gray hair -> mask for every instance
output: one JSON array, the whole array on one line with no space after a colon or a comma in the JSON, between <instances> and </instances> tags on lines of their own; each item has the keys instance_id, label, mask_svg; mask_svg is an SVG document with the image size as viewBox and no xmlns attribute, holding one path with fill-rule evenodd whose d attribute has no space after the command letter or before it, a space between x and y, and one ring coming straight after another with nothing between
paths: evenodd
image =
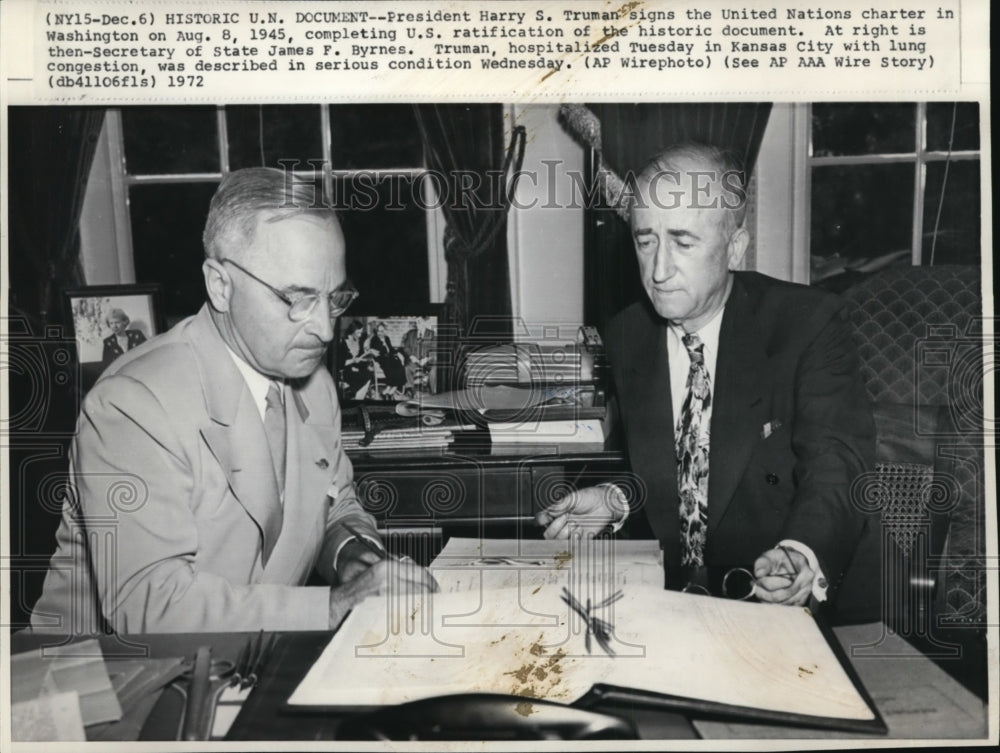
<instances>
[{"instance_id":1,"label":"gray hair","mask_svg":"<svg viewBox=\"0 0 1000 753\"><path fill-rule=\"evenodd\" d=\"M202 241L207 258L224 259L225 251L253 243L258 220L267 214L266 222L275 222L306 213L336 224L336 213L325 200L320 186L312 182L296 179L291 172L272 168L247 168L231 172L224 177L211 201Z\"/></svg>"},{"instance_id":2,"label":"gray hair","mask_svg":"<svg viewBox=\"0 0 1000 753\"><path fill-rule=\"evenodd\" d=\"M722 208L725 212L725 221L730 234L743 225L746 213L748 177L741 158L732 151L705 144L688 142L673 145L656 154L641 171L636 179L636 183L650 183L659 176L677 176L691 170L692 163L698 165L701 171L713 174L724 198ZM637 199L634 195L629 199L629 210L635 206Z\"/></svg>"}]
</instances>

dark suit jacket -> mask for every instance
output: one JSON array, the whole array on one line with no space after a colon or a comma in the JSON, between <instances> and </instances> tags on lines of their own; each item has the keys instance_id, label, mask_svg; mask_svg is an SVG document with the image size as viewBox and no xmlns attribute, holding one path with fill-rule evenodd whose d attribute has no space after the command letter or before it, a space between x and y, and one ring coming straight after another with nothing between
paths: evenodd
<instances>
[{"instance_id":1,"label":"dark suit jacket","mask_svg":"<svg viewBox=\"0 0 1000 753\"><path fill-rule=\"evenodd\" d=\"M102 363L106 366L124 353L117 339L116 335L113 334L103 339L103 344ZM131 329L126 331L127 345L127 350L131 350L146 341L146 336L139 330Z\"/></svg>"},{"instance_id":2,"label":"dark suit jacket","mask_svg":"<svg viewBox=\"0 0 1000 753\"><path fill-rule=\"evenodd\" d=\"M706 564L711 567L750 566L760 554L788 537L812 547L832 588L838 583L854 549L864 520L851 502L851 483L874 464L874 426L843 301L837 297L809 287L781 282L756 273L735 273L734 285L724 310L714 384L710 458L709 510ZM679 568L678 498L673 437L675 422L671 399L665 323L644 299L613 318L605 332L632 468L645 485L645 496L636 502L644 508L653 531L663 546L668 578ZM765 439L761 433L766 423L778 421L781 426Z\"/></svg>"}]
</instances>

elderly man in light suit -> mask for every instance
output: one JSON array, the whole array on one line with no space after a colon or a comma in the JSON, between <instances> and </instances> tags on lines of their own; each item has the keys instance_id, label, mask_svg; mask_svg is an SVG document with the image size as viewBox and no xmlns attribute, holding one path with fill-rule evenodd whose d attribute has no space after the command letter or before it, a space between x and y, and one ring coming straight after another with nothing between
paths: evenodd
<instances>
[{"instance_id":1,"label":"elderly man in light suit","mask_svg":"<svg viewBox=\"0 0 1000 753\"><path fill-rule=\"evenodd\" d=\"M411 591L433 588L431 576L412 563L379 558L344 526L379 544L373 521L357 501L350 464L340 442L340 413L331 376L322 366L336 319L356 296L346 279L343 236L333 211L316 207L312 189L288 181L281 171L258 168L228 174L212 200L204 236L206 255L203 269L208 301L199 313L116 361L85 399L71 455L72 495L65 505L55 553L31 621L36 631L92 632L103 620L122 633L331 629L363 598L389 588ZM314 568L333 587L303 585Z\"/></svg>"}]
</instances>

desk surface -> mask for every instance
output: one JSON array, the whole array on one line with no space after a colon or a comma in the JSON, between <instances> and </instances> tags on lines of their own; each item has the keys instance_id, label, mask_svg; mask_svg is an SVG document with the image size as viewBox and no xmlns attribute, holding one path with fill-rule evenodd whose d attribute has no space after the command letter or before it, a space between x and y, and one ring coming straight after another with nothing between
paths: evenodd
<instances>
[{"instance_id":1,"label":"desk surface","mask_svg":"<svg viewBox=\"0 0 1000 753\"><path fill-rule=\"evenodd\" d=\"M892 739L980 739L987 736L987 706L901 638L886 632L880 623L836 628L835 633L885 719ZM340 720L331 714L315 715L287 712L284 702L329 641L330 633L289 633L281 635L258 688L251 694L230 731L230 740L334 740ZM248 636L244 634L128 636L127 643L115 636L103 636L100 640L108 657L140 651L152 657L191 656L199 645L211 645L216 658L234 658ZM701 737L713 739L762 739L859 738L863 735L754 724L744 724L693 719L693 727ZM616 712L633 718L643 739L673 739L693 737L691 725L675 715L621 708ZM149 716L141 740L169 739L176 732L180 711L177 694L165 694ZM12 653L52 643L54 637L17 635L12 638Z\"/></svg>"}]
</instances>

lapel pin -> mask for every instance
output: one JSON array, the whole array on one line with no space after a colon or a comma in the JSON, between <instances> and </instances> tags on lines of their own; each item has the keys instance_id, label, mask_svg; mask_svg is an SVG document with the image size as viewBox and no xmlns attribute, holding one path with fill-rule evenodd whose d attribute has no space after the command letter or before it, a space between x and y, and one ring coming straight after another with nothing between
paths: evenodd
<instances>
[{"instance_id":1,"label":"lapel pin","mask_svg":"<svg viewBox=\"0 0 1000 753\"><path fill-rule=\"evenodd\" d=\"M325 470L330 466L326 458L322 458L315 462L320 469Z\"/></svg>"},{"instance_id":2,"label":"lapel pin","mask_svg":"<svg viewBox=\"0 0 1000 753\"><path fill-rule=\"evenodd\" d=\"M764 424L761 433L761 438L766 439L783 426L780 421L776 419Z\"/></svg>"}]
</instances>

